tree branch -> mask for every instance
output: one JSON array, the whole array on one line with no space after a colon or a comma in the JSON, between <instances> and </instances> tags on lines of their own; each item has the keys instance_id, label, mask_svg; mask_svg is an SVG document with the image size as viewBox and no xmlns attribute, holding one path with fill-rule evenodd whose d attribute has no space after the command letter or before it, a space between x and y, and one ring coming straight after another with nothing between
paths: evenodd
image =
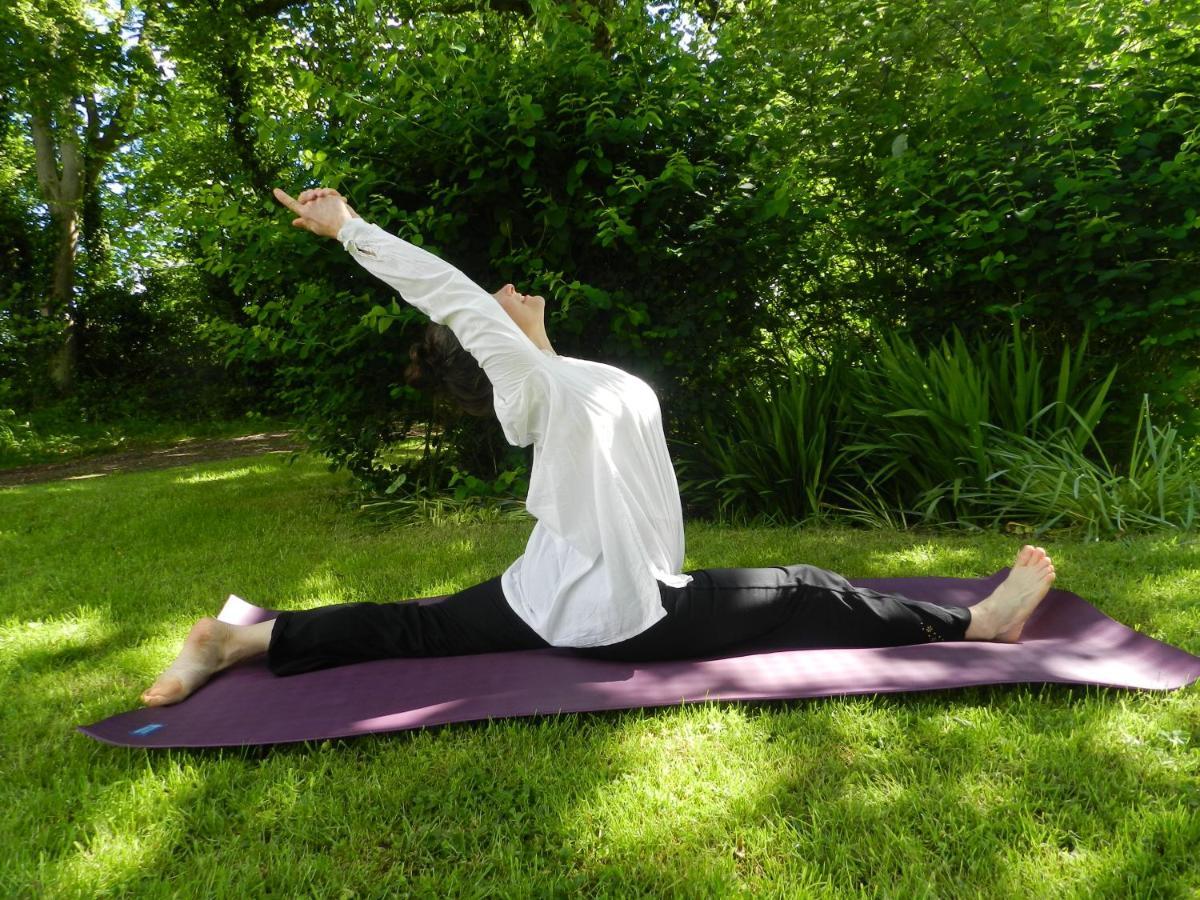
<instances>
[{"instance_id":1,"label":"tree branch","mask_svg":"<svg viewBox=\"0 0 1200 900\"><path fill-rule=\"evenodd\" d=\"M89 93L84 96L84 104L86 113L85 130L85 144L90 147L95 145L99 137L100 131L100 117L94 94Z\"/></svg>"},{"instance_id":2,"label":"tree branch","mask_svg":"<svg viewBox=\"0 0 1200 900\"><path fill-rule=\"evenodd\" d=\"M91 146L94 156L107 158L119 143L123 143L128 137L126 126L134 108L137 92L133 86L127 86L118 104L102 134L97 133L94 137Z\"/></svg>"},{"instance_id":3,"label":"tree branch","mask_svg":"<svg viewBox=\"0 0 1200 900\"><path fill-rule=\"evenodd\" d=\"M512 12L517 13L527 18L533 15L532 4L527 0L459 0L459 2L448 2L430 10L446 15L454 15L478 10L482 7L486 7L498 12Z\"/></svg>"},{"instance_id":4,"label":"tree branch","mask_svg":"<svg viewBox=\"0 0 1200 900\"><path fill-rule=\"evenodd\" d=\"M484 7L500 12L514 12L526 17L531 17L533 12L530 0L450 0L428 10L447 15L454 15L477 10ZM244 10L244 15L251 19L272 18L285 9L305 3L309 0L258 0L247 5Z\"/></svg>"}]
</instances>

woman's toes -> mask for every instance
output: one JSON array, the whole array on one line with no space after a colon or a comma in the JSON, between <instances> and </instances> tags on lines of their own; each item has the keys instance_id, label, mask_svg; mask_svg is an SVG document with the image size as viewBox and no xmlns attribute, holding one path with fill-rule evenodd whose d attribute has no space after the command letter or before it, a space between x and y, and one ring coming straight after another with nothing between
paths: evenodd
<instances>
[{"instance_id":1,"label":"woman's toes","mask_svg":"<svg viewBox=\"0 0 1200 900\"><path fill-rule=\"evenodd\" d=\"M183 692L183 683L178 677L174 677L164 674L142 695L142 701L148 706L157 706L169 704Z\"/></svg>"}]
</instances>

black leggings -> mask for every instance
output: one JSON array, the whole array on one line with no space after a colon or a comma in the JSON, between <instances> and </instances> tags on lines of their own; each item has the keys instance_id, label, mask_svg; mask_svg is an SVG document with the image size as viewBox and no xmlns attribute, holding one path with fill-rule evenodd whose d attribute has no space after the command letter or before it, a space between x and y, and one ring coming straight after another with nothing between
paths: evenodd
<instances>
[{"instance_id":1,"label":"black leggings","mask_svg":"<svg viewBox=\"0 0 1200 900\"><path fill-rule=\"evenodd\" d=\"M662 604L668 615L640 634L615 644L574 650L592 658L639 661L705 657L750 646L758 648L872 647L962 640L971 619L970 612L852 586L840 575L808 565L762 568L707 569L691 572L692 582L683 588L661 587ZM268 653L268 667L279 676L374 659L471 654L543 648L550 646L511 610L497 577L451 596L393 603L350 603L279 614L273 627Z\"/></svg>"}]
</instances>

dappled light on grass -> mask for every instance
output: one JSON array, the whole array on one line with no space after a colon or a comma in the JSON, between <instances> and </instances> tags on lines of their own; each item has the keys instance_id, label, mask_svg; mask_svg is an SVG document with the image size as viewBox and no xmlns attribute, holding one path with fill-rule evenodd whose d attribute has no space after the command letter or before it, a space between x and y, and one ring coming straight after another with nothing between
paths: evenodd
<instances>
[{"instance_id":1,"label":"dappled light on grass","mask_svg":"<svg viewBox=\"0 0 1200 900\"><path fill-rule=\"evenodd\" d=\"M605 742L603 754L608 763L606 775L564 813L564 825L577 852L608 866L627 868L633 872L654 871L668 893L716 887L731 880L746 852L739 835L759 823L783 774L772 754L761 741L760 724L739 707L699 705L627 717ZM708 863L679 866L677 847L700 842L713 850Z\"/></svg>"},{"instance_id":2,"label":"dappled light on grass","mask_svg":"<svg viewBox=\"0 0 1200 900\"><path fill-rule=\"evenodd\" d=\"M916 575L935 575L949 577L979 577L992 574L993 570L981 571L977 568L981 562L979 548L970 546L948 547L932 542L925 542L904 548L870 554L870 571L893 576Z\"/></svg>"},{"instance_id":3,"label":"dappled light on grass","mask_svg":"<svg viewBox=\"0 0 1200 900\"><path fill-rule=\"evenodd\" d=\"M202 467L0 491L0 675L6 778L0 780L1 896L337 894L344 888L369 896L385 884L416 895L845 895L888 889L898 896L1097 894L1183 895L1200 887L1195 864L1200 686L1166 694L1015 687L763 704L710 704L625 713L536 717L337 742L232 752L130 753L75 735L72 727L137 705L137 696L172 659L196 616L215 613L230 591L269 607L442 595L497 575L522 551L529 526L513 523L372 531L331 498L344 480L309 459L290 467L271 459L261 471L184 488L177 479L206 474ZM1010 563L1021 538L809 528L723 528L691 522L687 543L691 567L813 563L856 577L987 574ZM1196 652L1200 631L1200 546L1162 538L1092 544L1059 539L1050 550L1063 564L1062 584L1116 617Z\"/></svg>"},{"instance_id":4,"label":"dappled light on grass","mask_svg":"<svg viewBox=\"0 0 1200 900\"><path fill-rule=\"evenodd\" d=\"M921 877L929 878L925 890L953 893L959 879L1000 888L1002 894L1028 895L1070 886L1097 872L1081 864L1087 859L1112 865L1121 858L1112 836L1126 821L1133 829L1159 813L1162 803L1145 803L1147 796L1169 798L1174 790L1169 784L1155 784L1144 760L1112 748L1105 739L1113 730L1113 697L1098 693L1083 695L1047 690L1036 698L1027 688L1001 688L975 692L906 698L859 698L829 703L835 746L841 748L846 772L842 786L833 792L816 785L809 801L826 812L812 814L835 833L800 836L813 852L843 831L849 843L855 834L874 834L876 840L847 847L841 870L850 888L856 874L863 884L905 882L915 890ZM1060 860L1057 849L1065 845L1084 851ZM1142 795L1138 804L1114 802L1114 796ZM943 849L952 842L956 863L949 865Z\"/></svg>"},{"instance_id":5,"label":"dappled light on grass","mask_svg":"<svg viewBox=\"0 0 1200 900\"><path fill-rule=\"evenodd\" d=\"M343 603L361 599L357 597L351 596L351 592L344 582L341 574L328 567L323 567L304 576L299 582L297 588L304 600L314 602L307 605Z\"/></svg>"},{"instance_id":6,"label":"dappled light on grass","mask_svg":"<svg viewBox=\"0 0 1200 900\"><path fill-rule=\"evenodd\" d=\"M1171 708L1169 704L1156 703L1154 697L1146 697L1142 703L1132 703L1130 696L1115 696L1091 719L1087 742L1095 752L1110 754L1128 761L1131 771L1140 773L1140 777L1171 779L1180 775L1200 777L1200 755L1195 752L1180 755L1179 748L1200 749L1200 737L1192 734L1194 723ZM1200 790L1192 790L1196 799L1200 799Z\"/></svg>"},{"instance_id":7,"label":"dappled light on grass","mask_svg":"<svg viewBox=\"0 0 1200 900\"><path fill-rule=\"evenodd\" d=\"M142 769L140 775L99 787L95 795L80 799L82 807L78 829L81 838L48 870L44 887L48 895L96 896L149 888L168 865L176 849L186 843L188 819L202 796L205 769L183 760Z\"/></svg>"},{"instance_id":8,"label":"dappled light on grass","mask_svg":"<svg viewBox=\"0 0 1200 900\"><path fill-rule=\"evenodd\" d=\"M402 599L416 599L451 595L470 586L463 579L452 578L423 582L419 593L410 598Z\"/></svg>"},{"instance_id":9,"label":"dappled light on grass","mask_svg":"<svg viewBox=\"0 0 1200 900\"><path fill-rule=\"evenodd\" d=\"M1171 539L1160 541L1146 541L1124 547L1117 545L1106 548L1112 561L1097 573L1092 553L1080 559L1078 547L1064 546L1060 553L1068 562L1060 571L1057 586L1083 595L1109 615L1154 638L1172 643L1194 654L1200 653L1200 545L1193 543L1184 546Z\"/></svg>"},{"instance_id":10,"label":"dappled light on grass","mask_svg":"<svg viewBox=\"0 0 1200 900\"><path fill-rule=\"evenodd\" d=\"M763 888L794 890L815 885L841 892L888 884L901 895L986 890L1023 896L1108 885L1152 834L1196 826L1180 813L1200 767L1200 758L1177 752L1192 740L1170 695L1148 695L1095 691L1040 690L1019 687L904 697L835 698L780 706L706 706L650 712L616 723L603 751L610 770L563 817L574 846L604 872L621 872L640 885L658 876L682 893ZM1156 863L1143 855L1134 875L1154 878ZM1172 859L1186 860L1184 837Z\"/></svg>"},{"instance_id":11,"label":"dappled light on grass","mask_svg":"<svg viewBox=\"0 0 1200 900\"><path fill-rule=\"evenodd\" d=\"M0 488L0 500L5 500L11 497L79 494L91 491L106 482L111 483L111 479L64 480L63 481L29 485L22 485Z\"/></svg>"}]
</instances>

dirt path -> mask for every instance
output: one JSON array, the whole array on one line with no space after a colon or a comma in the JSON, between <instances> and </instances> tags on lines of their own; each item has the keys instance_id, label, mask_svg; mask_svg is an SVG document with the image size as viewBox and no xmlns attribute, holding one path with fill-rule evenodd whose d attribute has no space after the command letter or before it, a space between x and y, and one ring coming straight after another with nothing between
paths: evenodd
<instances>
[{"instance_id":1,"label":"dirt path","mask_svg":"<svg viewBox=\"0 0 1200 900\"><path fill-rule=\"evenodd\" d=\"M157 469L269 453L285 453L303 449L303 445L295 440L291 431L247 435L230 439L189 439L165 448L124 451L61 463L40 464L0 471L0 487L19 485L56 480L100 477L116 473Z\"/></svg>"}]
</instances>

